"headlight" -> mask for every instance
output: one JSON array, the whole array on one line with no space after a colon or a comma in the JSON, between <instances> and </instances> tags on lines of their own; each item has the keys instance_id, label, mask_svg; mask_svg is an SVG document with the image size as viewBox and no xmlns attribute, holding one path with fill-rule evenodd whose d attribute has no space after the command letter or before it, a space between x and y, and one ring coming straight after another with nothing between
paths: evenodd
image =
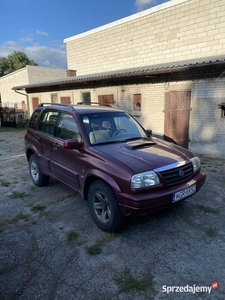
<instances>
[{"instance_id":1,"label":"headlight","mask_svg":"<svg viewBox=\"0 0 225 300\"><path fill-rule=\"evenodd\" d=\"M136 189L150 186L154 186L160 184L160 181L157 175L154 171L149 171L147 172L139 173L132 176L131 181L131 188Z\"/></svg>"},{"instance_id":2,"label":"headlight","mask_svg":"<svg viewBox=\"0 0 225 300\"><path fill-rule=\"evenodd\" d=\"M193 165L194 172L198 171L201 167L201 163L199 158L197 157L193 157L195 158L191 158L191 161Z\"/></svg>"}]
</instances>

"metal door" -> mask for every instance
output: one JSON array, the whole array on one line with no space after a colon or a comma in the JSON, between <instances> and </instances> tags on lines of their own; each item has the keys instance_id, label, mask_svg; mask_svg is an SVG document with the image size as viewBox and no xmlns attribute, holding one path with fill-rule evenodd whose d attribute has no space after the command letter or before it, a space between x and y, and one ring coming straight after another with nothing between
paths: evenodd
<instances>
[{"instance_id":1,"label":"metal door","mask_svg":"<svg viewBox=\"0 0 225 300\"><path fill-rule=\"evenodd\" d=\"M165 108L164 131L164 139L168 141L173 142L183 147L188 148L189 138L189 125L190 113L191 91L177 91L175 92L165 92Z\"/></svg>"}]
</instances>

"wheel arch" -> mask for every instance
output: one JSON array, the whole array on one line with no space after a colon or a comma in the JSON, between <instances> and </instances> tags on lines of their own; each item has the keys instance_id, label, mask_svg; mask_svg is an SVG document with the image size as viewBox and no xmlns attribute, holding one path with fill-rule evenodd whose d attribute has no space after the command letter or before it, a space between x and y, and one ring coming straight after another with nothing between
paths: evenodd
<instances>
[{"instance_id":1,"label":"wheel arch","mask_svg":"<svg viewBox=\"0 0 225 300\"><path fill-rule=\"evenodd\" d=\"M28 146L27 145L26 152L26 157L28 162L32 154L34 154L38 156L37 153L36 149L32 147Z\"/></svg>"},{"instance_id":2,"label":"wheel arch","mask_svg":"<svg viewBox=\"0 0 225 300\"><path fill-rule=\"evenodd\" d=\"M117 193L121 193L121 190L119 186L116 182L109 174L101 172L102 171L97 170L95 171L93 171L86 177L83 189L83 196L84 200L87 200L88 196L88 192L90 187L93 182L100 180L104 182L109 185L115 194Z\"/></svg>"},{"instance_id":3,"label":"wheel arch","mask_svg":"<svg viewBox=\"0 0 225 300\"><path fill-rule=\"evenodd\" d=\"M35 153L32 149L29 148L28 150L27 148L26 155L28 162L32 154L36 154Z\"/></svg>"}]
</instances>

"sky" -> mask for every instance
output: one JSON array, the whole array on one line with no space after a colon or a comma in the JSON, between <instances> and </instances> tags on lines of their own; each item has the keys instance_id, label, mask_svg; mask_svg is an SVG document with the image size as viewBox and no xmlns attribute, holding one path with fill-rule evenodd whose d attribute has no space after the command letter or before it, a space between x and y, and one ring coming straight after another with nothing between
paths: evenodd
<instances>
[{"instance_id":1,"label":"sky","mask_svg":"<svg viewBox=\"0 0 225 300\"><path fill-rule=\"evenodd\" d=\"M168 1L170 0L0 0L0 7L1 22L0 29L0 57L6 57L15 51L25 52L29 59L33 59L41 67L67 69L66 52L66 46L63 42L63 40L70 37L87 31L132 15L136 13Z\"/></svg>"}]
</instances>

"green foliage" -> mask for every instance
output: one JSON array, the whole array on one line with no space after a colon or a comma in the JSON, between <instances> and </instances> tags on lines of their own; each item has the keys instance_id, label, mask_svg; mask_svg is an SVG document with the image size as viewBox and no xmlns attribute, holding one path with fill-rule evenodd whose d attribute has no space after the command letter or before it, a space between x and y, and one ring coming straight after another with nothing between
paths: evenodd
<instances>
[{"instance_id":1,"label":"green foliage","mask_svg":"<svg viewBox=\"0 0 225 300\"><path fill-rule=\"evenodd\" d=\"M217 236L217 231L216 230L212 228L208 228L206 231L206 233L209 237L213 237Z\"/></svg>"},{"instance_id":2,"label":"green foliage","mask_svg":"<svg viewBox=\"0 0 225 300\"><path fill-rule=\"evenodd\" d=\"M46 206L38 205L33 205L32 207L32 211L37 212L43 212L46 208Z\"/></svg>"},{"instance_id":3,"label":"green foliage","mask_svg":"<svg viewBox=\"0 0 225 300\"><path fill-rule=\"evenodd\" d=\"M11 184L9 182L3 179L0 179L0 185L4 187L7 187Z\"/></svg>"},{"instance_id":4,"label":"green foliage","mask_svg":"<svg viewBox=\"0 0 225 300\"><path fill-rule=\"evenodd\" d=\"M200 205L197 206L206 213L217 214L221 211L218 209L212 208L208 206Z\"/></svg>"},{"instance_id":5,"label":"green foliage","mask_svg":"<svg viewBox=\"0 0 225 300\"><path fill-rule=\"evenodd\" d=\"M66 236L68 241L70 242L75 241L77 240L79 235L78 234L76 231L72 230L68 232L67 232Z\"/></svg>"},{"instance_id":6,"label":"green foliage","mask_svg":"<svg viewBox=\"0 0 225 300\"><path fill-rule=\"evenodd\" d=\"M88 254L93 255L97 255L101 253L102 252L102 248L106 243L111 241L118 237L120 235L118 234L110 233L108 234L107 234L98 239L93 245L86 247L86 250Z\"/></svg>"},{"instance_id":7,"label":"green foliage","mask_svg":"<svg viewBox=\"0 0 225 300\"><path fill-rule=\"evenodd\" d=\"M15 51L11 54L7 56L9 57L5 58L6 57L0 57L0 77L8 74L25 67L28 65L37 66L37 64L33 61L35 60L30 60L25 53L19 51Z\"/></svg>"},{"instance_id":8,"label":"green foliage","mask_svg":"<svg viewBox=\"0 0 225 300\"><path fill-rule=\"evenodd\" d=\"M120 290L120 291L125 292L135 291L142 292L148 289L154 290L153 289L153 276L150 274L148 274L142 278L136 278L131 274L131 270L129 268L125 268L124 272L119 276L120 275L116 275L114 279L117 285L119 286Z\"/></svg>"},{"instance_id":9,"label":"green foliage","mask_svg":"<svg viewBox=\"0 0 225 300\"><path fill-rule=\"evenodd\" d=\"M6 75L7 73L8 68L9 70L8 60L6 58L2 57L0 57L0 77Z\"/></svg>"},{"instance_id":10,"label":"green foliage","mask_svg":"<svg viewBox=\"0 0 225 300\"><path fill-rule=\"evenodd\" d=\"M9 194L9 198L12 199L20 199L26 197L30 196L29 195L23 192L19 192L15 191L10 195Z\"/></svg>"},{"instance_id":11,"label":"green foliage","mask_svg":"<svg viewBox=\"0 0 225 300\"><path fill-rule=\"evenodd\" d=\"M25 215L25 214L20 213L18 214L13 218L11 219L2 220L4 221L1 220L0 223L0 232L2 232L2 230L3 230L5 226L12 224L14 224L19 221L22 220L26 221L26 222L30 220L30 216L29 215Z\"/></svg>"}]
</instances>

